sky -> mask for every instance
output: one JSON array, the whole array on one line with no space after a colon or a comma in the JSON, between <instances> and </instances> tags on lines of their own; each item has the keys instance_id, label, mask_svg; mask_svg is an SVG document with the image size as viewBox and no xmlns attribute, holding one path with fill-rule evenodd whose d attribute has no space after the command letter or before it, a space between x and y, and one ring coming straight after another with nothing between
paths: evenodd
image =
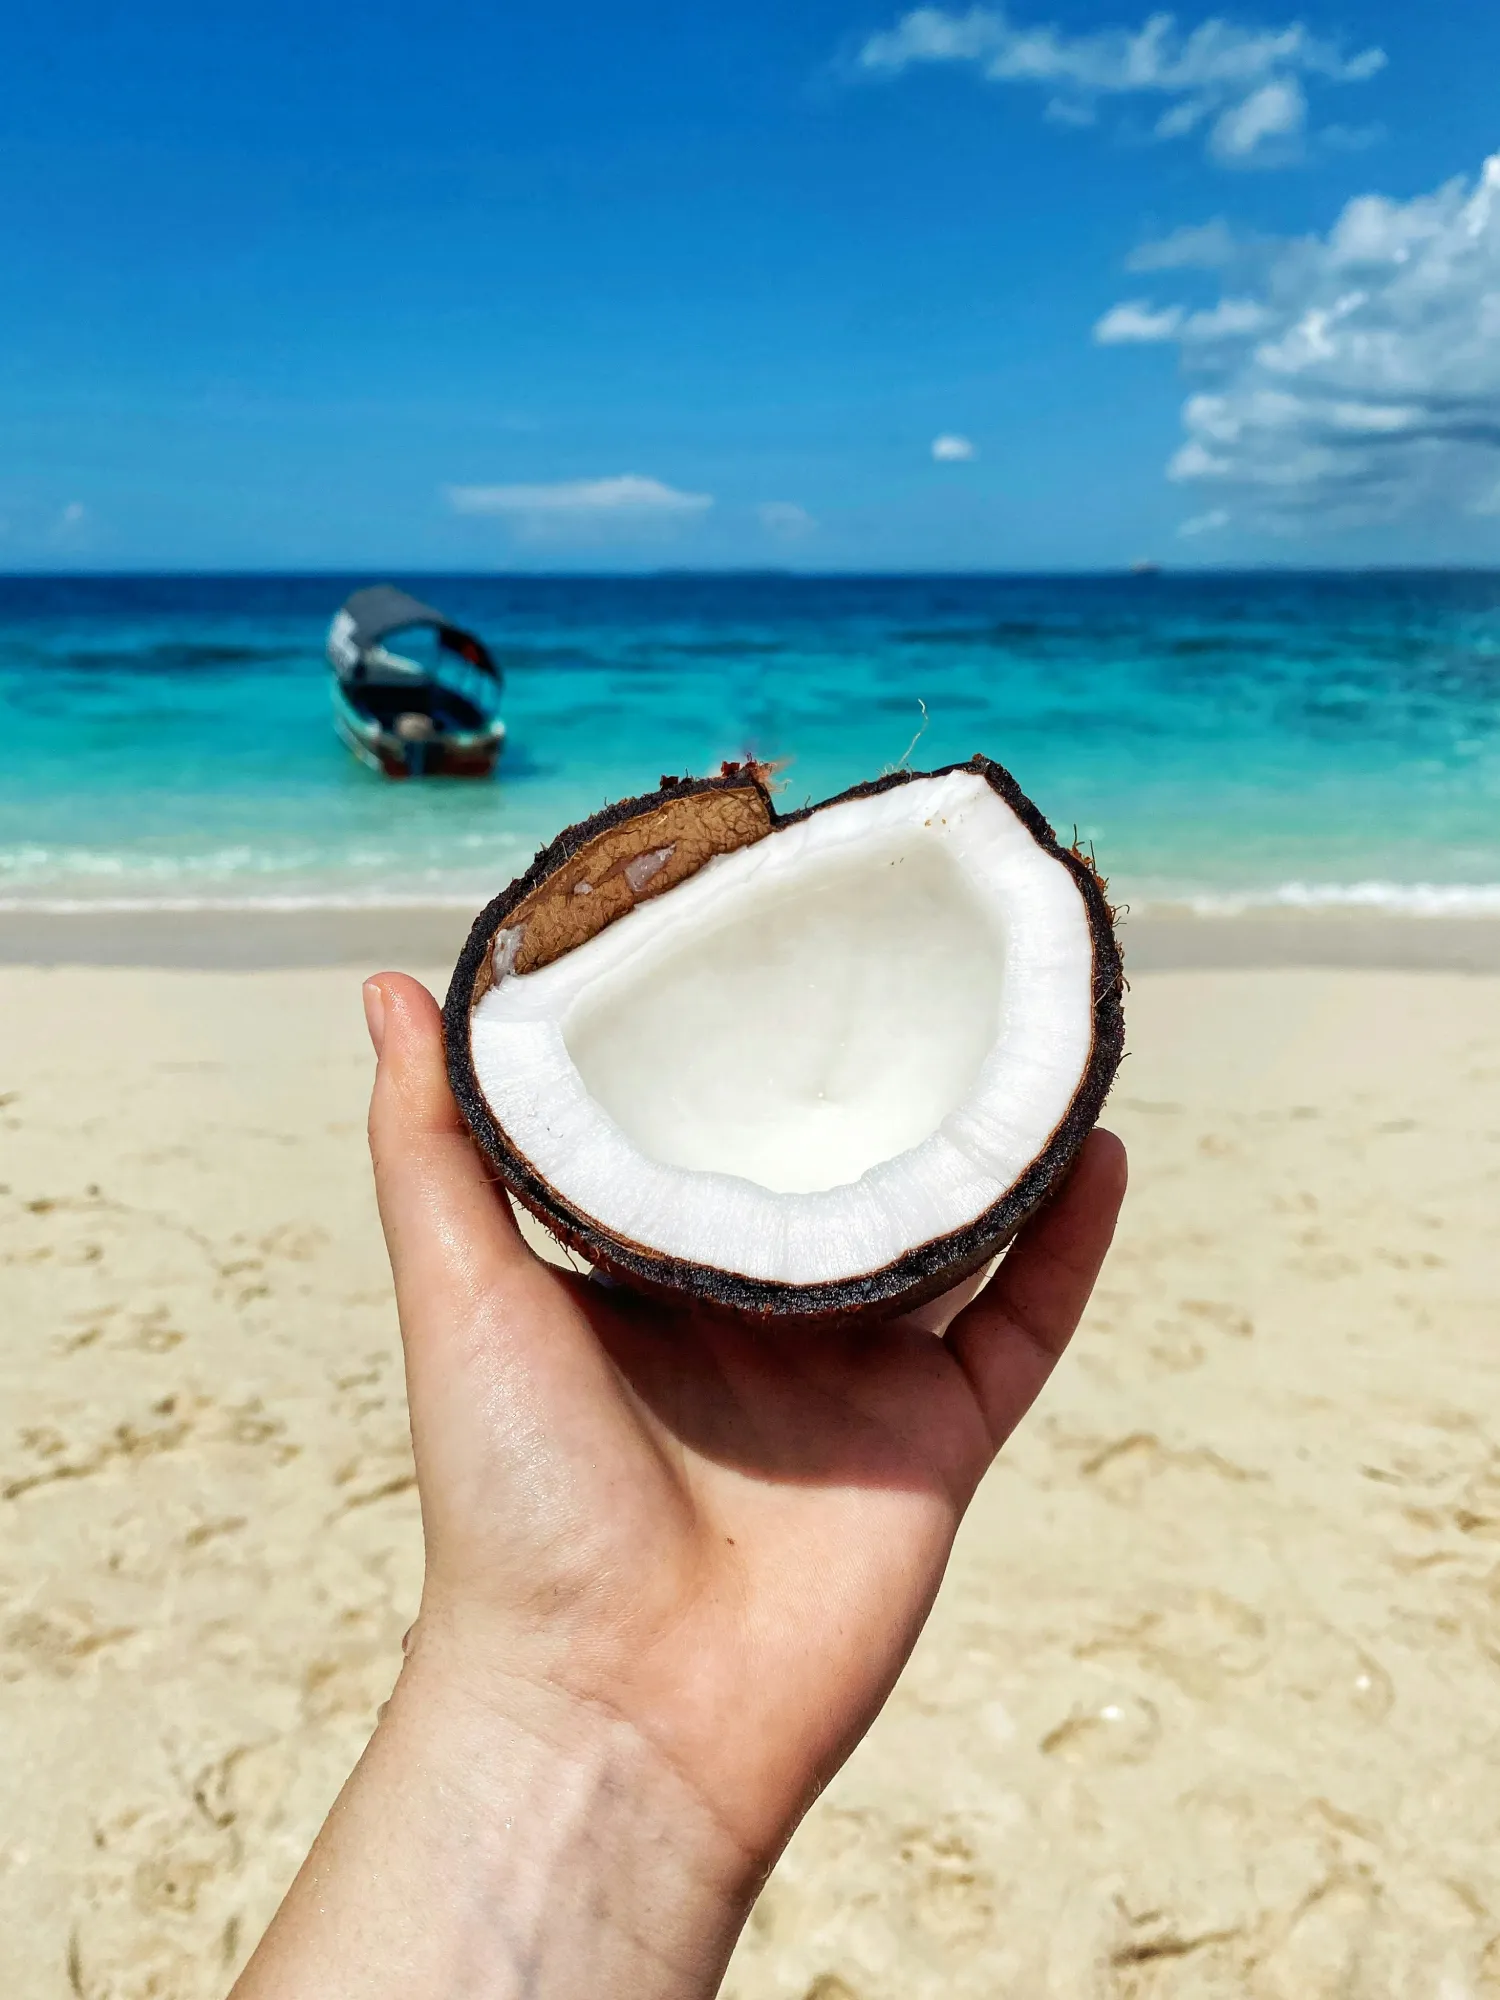
<instances>
[{"instance_id":1,"label":"sky","mask_svg":"<svg viewBox=\"0 0 1500 2000\"><path fill-rule=\"evenodd\" d=\"M264 0L228 9L180 0L52 0L0 24L0 568L33 569L562 569L1067 570L1126 565L1500 563L1500 162L1500 6L1466 0L1421 9L1387 0L1165 15L1118 0L911 8L869 0L641 0L632 7Z\"/></svg>"}]
</instances>

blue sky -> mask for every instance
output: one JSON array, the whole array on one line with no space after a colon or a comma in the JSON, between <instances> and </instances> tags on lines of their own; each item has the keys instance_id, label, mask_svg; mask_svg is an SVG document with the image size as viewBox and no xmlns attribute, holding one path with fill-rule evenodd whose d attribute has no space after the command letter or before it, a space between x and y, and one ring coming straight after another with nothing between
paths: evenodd
<instances>
[{"instance_id":1,"label":"blue sky","mask_svg":"<svg viewBox=\"0 0 1500 2000\"><path fill-rule=\"evenodd\" d=\"M672 0L567 9L263 0L256 7L58 0L4 26L0 202L0 563L7 567L607 568L739 564L834 568L1057 568L1164 562L1500 561L1500 220L1481 170L1500 145L1500 7L1378 4L1181 13L1166 27L1125 2L918 9L843 0Z\"/></svg>"}]
</instances>

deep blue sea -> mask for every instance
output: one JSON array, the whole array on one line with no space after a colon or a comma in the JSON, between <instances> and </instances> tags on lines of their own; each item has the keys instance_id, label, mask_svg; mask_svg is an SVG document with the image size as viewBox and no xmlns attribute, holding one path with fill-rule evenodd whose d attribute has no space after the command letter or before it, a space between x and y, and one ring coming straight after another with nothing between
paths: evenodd
<instances>
[{"instance_id":1,"label":"deep blue sea","mask_svg":"<svg viewBox=\"0 0 1500 2000\"><path fill-rule=\"evenodd\" d=\"M542 841L603 802L746 753L781 761L787 801L820 798L902 762L927 769L983 750L1008 766L1061 830L1093 842L1100 865L1132 907L1182 902L1212 909L1347 902L1421 912L1500 912L1500 574L830 579L766 575L606 578L392 577L484 635L504 667L508 750L493 782L390 782L356 764L332 733L322 645L328 618L361 577L0 579L0 696L5 726L0 798L0 906L449 900L471 905L515 875Z\"/></svg>"}]
</instances>

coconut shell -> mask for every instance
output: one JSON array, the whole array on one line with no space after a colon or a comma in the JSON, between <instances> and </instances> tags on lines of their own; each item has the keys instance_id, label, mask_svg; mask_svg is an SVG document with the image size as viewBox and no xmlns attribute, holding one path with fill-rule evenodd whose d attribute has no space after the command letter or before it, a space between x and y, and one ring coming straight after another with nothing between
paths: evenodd
<instances>
[{"instance_id":1,"label":"coconut shell","mask_svg":"<svg viewBox=\"0 0 1500 2000\"><path fill-rule=\"evenodd\" d=\"M1123 968L1112 907L1090 858L1058 841L1049 823L1002 766L977 754L967 763L929 772L894 771L815 806L779 814L766 784L767 766L726 763L717 777L663 780L658 791L611 806L561 833L476 919L449 984L443 1018L449 1080L470 1131L505 1187L560 1241L624 1286L741 1317L792 1318L811 1323L885 1317L915 1308L948 1291L994 1258L1063 1178L1102 1109L1123 1052ZM640 903L667 892L715 856L733 851L831 806L957 770L979 774L1020 819L1042 848L1071 871L1085 906L1093 945L1093 1036L1089 1059L1068 1110L1037 1157L1005 1195L966 1226L916 1245L893 1262L856 1278L802 1285L763 1280L675 1258L615 1234L568 1204L507 1138L479 1088L472 1059L470 1025L473 1011L493 983L497 939L506 970L533 971L585 942Z\"/></svg>"}]
</instances>

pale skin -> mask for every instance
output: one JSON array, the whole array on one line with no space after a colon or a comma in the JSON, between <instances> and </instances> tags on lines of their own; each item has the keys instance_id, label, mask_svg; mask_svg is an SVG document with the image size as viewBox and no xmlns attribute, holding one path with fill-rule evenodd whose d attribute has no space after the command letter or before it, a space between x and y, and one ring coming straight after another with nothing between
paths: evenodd
<instances>
[{"instance_id":1,"label":"pale skin","mask_svg":"<svg viewBox=\"0 0 1500 2000\"><path fill-rule=\"evenodd\" d=\"M391 1703L231 2000L707 2000L762 1882L800 1817L879 1712L930 1610L958 1525L984 1471L1040 1391L1079 1319L1109 1243L1126 1181L1123 1147L1104 1131L1089 1138L1061 1192L1026 1226L991 1284L939 1335L910 1323L847 1331L747 1329L651 1304L547 1266L530 1252L458 1115L444 1073L437 1003L415 980L388 972L364 989L378 1066L369 1122L377 1192L397 1289L427 1561L420 1611Z\"/></svg>"}]
</instances>

